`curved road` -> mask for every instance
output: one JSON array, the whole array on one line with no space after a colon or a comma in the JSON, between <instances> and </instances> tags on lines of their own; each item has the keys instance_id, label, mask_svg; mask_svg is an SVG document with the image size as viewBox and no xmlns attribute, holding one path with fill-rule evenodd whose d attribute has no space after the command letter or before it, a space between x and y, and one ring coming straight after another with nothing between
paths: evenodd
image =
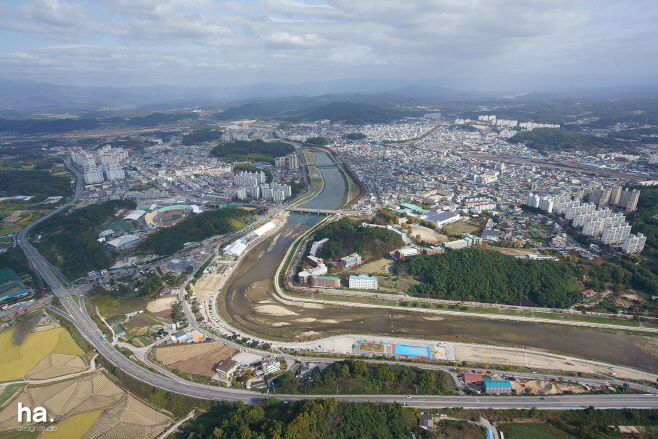
<instances>
[{"instance_id":1,"label":"curved road","mask_svg":"<svg viewBox=\"0 0 658 439\"><path fill-rule=\"evenodd\" d=\"M92 320L68 296L67 289L62 287L45 260L27 240L27 234L32 227L51 215L48 215L26 227L18 233L17 238L27 257L32 260L37 270L63 304L71 320L82 334L97 351L113 364L128 374L139 380L164 390L202 399L240 401L254 405L263 399L262 395L249 391L204 385L180 379L175 380L155 373L140 366L123 355L105 338ZM415 407L460 407L499 408L581 408L591 406L606 408L634 407L639 408L658 408L658 397L653 395L627 395L599 395L540 397L519 397L513 396L501 397L441 396L411 396L371 395L357 396L325 395L339 400L357 402L393 402L406 403ZM65 207L78 201L82 193L82 177L76 169L72 170L78 177L74 198ZM324 396L295 396L283 395L277 397L286 401L295 401ZM68 281L62 276L63 282Z\"/></svg>"}]
</instances>

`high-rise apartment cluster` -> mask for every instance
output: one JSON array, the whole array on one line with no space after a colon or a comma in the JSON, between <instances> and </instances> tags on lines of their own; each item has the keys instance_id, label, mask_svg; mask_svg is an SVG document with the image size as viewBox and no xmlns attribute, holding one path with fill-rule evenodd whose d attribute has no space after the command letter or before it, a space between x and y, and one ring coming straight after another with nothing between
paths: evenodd
<instances>
[{"instance_id":1,"label":"high-rise apartment cluster","mask_svg":"<svg viewBox=\"0 0 658 439\"><path fill-rule=\"evenodd\" d=\"M643 249L646 242L646 237L641 232L636 235L632 234L625 238L624 242L622 246L622 251L627 254L636 253L640 253Z\"/></svg>"},{"instance_id":2,"label":"high-rise apartment cluster","mask_svg":"<svg viewBox=\"0 0 658 439\"><path fill-rule=\"evenodd\" d=\"M298 157L296 153L292 153L286 156L280 157L275 159L275 164L276 168L285 168L286 166L291 170L299 170L299 162Z\"/></svg>"},{"instance_id":3,"label":"high-rise apartment cluster","mask_svg":"<svg viewBox=\"0 0 658 439\"><path fill-rule=\"evenodd\" d=\"M639 199L640 191L636 189L628 191L628 189L622 190L621 186L614 186L610 188L603 188L592 191L589 195L589 201L600 208L607 205L618 206L628 211L632 211L636 210L638 201Z\"/></svg>"},{"instance_id":4,"label":"high-rise apartment cluster","mask_svg":"<svg viewBox=\"0 0 658 439\"><path fill-rule=\"evenodd\" d=\"M91 184L102 183L106 179L109 181L125 178L125 172L120 165L128 158L128 152L123 150L121 147L113 148L109 144L92 153L85 151L72 151L71 156L73 161L82 172L86 184Z\"/></svg>"},{"instance_id":5,"label":"high-rise apartment cluster","mask_svg":"<svg viewBox=\"0 0 658 439\"><path fill-rule=\"evenodd\" d=\"M263 171L255 172L244 171L239 173L234 176L234 185L239 187L236 194L238 199L243 200L249 198L271 200L271 201L280 202L291 196L291 186L274 182L270 184L266 184L266 177Z\"/></svg>"}]
</instances>

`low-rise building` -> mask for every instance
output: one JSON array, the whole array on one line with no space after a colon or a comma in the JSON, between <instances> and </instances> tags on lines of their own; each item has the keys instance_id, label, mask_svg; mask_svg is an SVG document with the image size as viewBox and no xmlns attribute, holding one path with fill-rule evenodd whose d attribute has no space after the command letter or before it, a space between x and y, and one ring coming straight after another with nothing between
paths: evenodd
<instances>
[{"instance_id":1,"label":"low-rise building","mask_svg":"<svg viewBox=\"0 0 658 439\"><path fill-rule=\"evenodd\" d=\"M346 268L350 268L362 262L361 256L356 253L351 254L351 255L341 258L341 264Z\"/></svg>"},{"instance_id":2,"label":"low-rise building","mask_svg":"<svg viewBox=\"0 0 658 439\"><path fill-rule=\"evenodd\" d=\"M313 287L334 288L340 288L340 278L331 276L311 276L311 284Z\"/></svg>"},{"instance_id":3,"label":"low-rise building","mask_svg":"<svg viewBox=\"0 0 658 439\"><path fill-rule=\"evenodd\" d=\"M112 250L117 251L122 251L127 250L133 248L139 244L140 240L138 236L130 234L126 234L107 242L106 246Z\"/></svg>"},{"instance_id":4,"label":"low-rise building","mask_svg":"<svg viewBox=\"0 0 658 439\"><path fill-rule=\"evenodd\" d=\"M306 259L309 264L314 267L318 267L318 265L323 263L323 259L312 255L308 255Z\"/></svg>"},{"instance_id":5,"label":"low-rise building","mask_svg":"<svg viewBox=\"0 0 658 439\"><path fill-rule=\"evenodd\" d=\"M264 374L266 375L277 372L281 369L281 365L279 361L273 360L264 360L261 362L261 366Z\"/></svg>"},{"instance_id":6,"label":"low-rise building","mask_svg":"<svg viewBox=\"0 0 658 439\"><path fill-rule=\"evenodd\" d=\"M240 364L236 360L227 359L219 363L216 369L217 374L218 374L220 379L228 381L232 380L234 374Z\"/></svg>"},{"instance_id":7,"label":"low-rise building","mask_svg":"<svg viewBox=\"0 0 658 439\"><path fill-rule=\"evenodd\" d=\"M378 289L378 281L377 277L371 276L361 275L357 276L351 275L349 278L349 288L358 289Z\"/></svg>"},{"instance_id":8,"label":"low-rise building","mask_svg":"<svg viewBox=\"0 0 658 439\"><path fill-rule=\"evenodd\" d=\"M487 394L511 394L512 387L512 383L506 380L502 380L496 379L488 375L483 375L484 393Z\"/></svg>"},{"instance_id":9,"label":"low-rise building","mask_svg":"<svg viewBox=\"0 0 658 439\"><path fill-rule=\"evenodd\" d=\"M393 258L397 261L401 261L408 257L413 256L419 254L418 249L414 248L402 248L394 251L393 256Z\"/></svg>"}]
</instances>

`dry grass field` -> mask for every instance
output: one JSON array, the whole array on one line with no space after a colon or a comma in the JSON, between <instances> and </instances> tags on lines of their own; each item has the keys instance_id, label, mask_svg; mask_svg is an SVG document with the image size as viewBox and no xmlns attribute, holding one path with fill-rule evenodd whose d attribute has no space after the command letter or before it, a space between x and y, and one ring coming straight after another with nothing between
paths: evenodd
<instances>
[{"instance_id":1,"label":"dry grass field","mask_svg":"<svg viewBox=\"0 0 658 439\"><path fill-rule=\"evenodd\" d=\"M17 420L17 406L19 402L28 407L45 407L48 417L62 422L58 425L58 431L46 434L45 439L63 438L118 439L153 438L164 431L172 422L170 418L144 405L118 387L103 374L98 372L91 375L67 381L39 387L30 387L7 406L0 414L0 432L7 432L19 426Z\"/></svg>"},{"instance_id":2,"label":"dry grass field","mask_svg":"<svg viewBox=\"0 0 658 439\"><path fill-rule=\"evenodd\" d=\"M446 242L450 240L447 236L433 230L429 228L422 226L410 228L410 234L414 237L420 235L422 240L433 244Z\"/></svg>"},{"instance_id":3,"label":"dry grass field","mask_svg":"<svg viewBox=\"0 0 658 439\"><path fill-rule=\"evenodd\" d=\"M211 377L214 373L213 367L219 362L229 358L237 352L237 350L222 343L215 341L215 342L174 345L155 349L156 360L166 363L168 367L186 373Z\"/></svg>"},{"instance_id":4,"label":"dry grass field","mask_svg":"<svg viewBox=\"0 0 658 439\"><path fill-rule=\"evenodd\" d=\"M361 342L359 344L359 350L363 352L385 353L385 345L381 343Z\"/></svg>"},{"instance_id":5,"label":"dry grass field","mask_svg":"<svg viewBox=\"0 0 658 439\"><path fill-rule=\"evenodd\" d=\"M149 303L146 307L146 311L150 313L158 313L164 311L170 310L174 303L178 302L177 296L173 295L171 296L157 299Z\"/></svg>"},{"instance_id":6,"label":"dry grass field","mask_svg":"<svg viewBox=\"0 0 658 439\"><path fill-rule=\"evenodd\" d=\"M489 247L490 250L492 250L500 252L507 255L518 256L522 256L530 254L536 254L536 252L532 250L528 249L507 248L495 247Z\"/></svg>"},{"instance_id":7,"label":"dry grass field","mask_svg":"<svg viewBox=\"0 0 658 439\"><path fill-rule=\"evenodd\" d=\"M393 261L390 259L383 258L368 263L359 267L355 271L374 274L380 273L391 274L392 272Z\"/></svg>"},{"instance_id":8,"label":"dry grass field","mask_svg":"<svg viewBox=\"0 0 658 439\"><path fill-rule=\"evenodd\" d=\"M25 379L46 379L84 371L88 368L80 356L54 353L47 356L25 375Z\"/></svg>"},{"instance_id":9,"label":"dry grass field","mask_svg":"<svg viewBox=\"0 0 658 439\"><path fill-rule=\"evenodd\" d=\"M63 327L34 333L27 337L21 346L14 346L12 340L14 329L0 333L0 382L17 380L24 377L52 353L72 355L76 356L85 354L72 339L69 333ZM52 370L49 377L61 375L58 370ZM39 370L44 376L49 374Z\"/></svg>"},{"instance_id":10,"label":"dry grass field","mask_svg":"<svg viewBox=\"0 0 658 439\"><path fill-rule=\"evenodd\" d=\"M447 225L442 229L448 234L453 235L457 235L461 236L461 234L465 232L468 233L473 233L478 230L478 226L468 222L464 221L458 221Z\"/></svg>"},{"instance_id":11,"label":"dry grass field","mask_svg":"<svg viewBox=\"0 0 658 439\"><path fill-rule=\"evenodd\" d=\"M94 424L102 413L101 409L96 411L85 413L68 418L58 425L56 431L50 431L45 433L42 437L42 439L81 439Z\"/></svg>"}]
</instances>

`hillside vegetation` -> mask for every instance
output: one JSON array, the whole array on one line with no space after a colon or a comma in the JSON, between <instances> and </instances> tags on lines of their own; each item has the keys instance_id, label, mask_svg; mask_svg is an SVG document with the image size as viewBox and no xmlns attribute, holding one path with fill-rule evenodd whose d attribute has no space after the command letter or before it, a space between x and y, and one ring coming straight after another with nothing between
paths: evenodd
<instances>
[{"instance_id":1,"label":"hillside vegetation","mask_svg":"<svg viewBox=\"0 0 658 439\"><path fill-rule=\"evenodd\" d=\"M265 142L260 139L252 141L238 141L226 143L218 145L211 150L211 155L218 158L228 161L264 161L274 163L275 158L287 155L295 151L294 146L284 142Z\"/></svg>"},{"instance_id":2,"label":"hillside vegetation","mask_svg":"<svg viewBox=\"0 0 658 439\"><path fill-rule=\"evenodd\" d=\"M57 214L36 225L31 232L32 236L39 234L43 235L37 246L39 252L60 269L64 275L72 279L76 279L90 271L96 271L110 267L111 257L109 251L97 241L100 225L113 217L118 209L133 209L137 206L133 201L117 200L88 206L75 210L71 210Z\"/></svg>"},{"instance_id":3,"label":"hillside vegetation","mask_svg":"<svg viewBox=\"0 0 658 439\"><path fill-rule=\"evenodd\" d=\"M537 261L522 259L483 249L465 249L446 253L446 255L416 256L396 264L395 268L398 273L411 275L420 280L423 284L410 287L409 293L413 295L487 302L504 303L508 304L529 302L545 307L567 308L578 300L578 288L570 269L564 264L552 261Z\"/></svg>"},{"instance_id":4,"label":"hillside vegetation","mask_svg":"<svg viewBox=\"0 0 658 439\"><path fill-rule=\"evenodd\" d=\"M214 235L230 233L244 228L250 221L252 214L245 210L236 208L224 208L220 210L205 212L186 219L169 228L162 228L147 237L140 245L141 250L153 251L159 255L170 255L183 249L185 243L201 241Z\"/></svg>"},{"instance_id":5,"label":"hillside vegetation","mask_svg":"<svg viewBox=\"0 0 658 439\"><path fill-rule=\"evenodd\" d=\"M53 176L49 172L39 171L3 170L0 173L0 197L9 197L18 195L31 196L35 197L31 202L40 202L50 196L60 196L65 197L71 195L73 191L70 178L63 176Z\"/></svg>"},{"instance_id":6,"label":"hillside vegetation","mask_svg":"<svg viewBox=\"0 0 658 439\"><path fill-rule=\"evenodd\" d=\"M581 151L586 151L591 154L608 152L635 153L635 151L630 143L611 138L594 136L571 131L546 128L542 128L531 131L521 132L507 140L511 143L523 143L528 147L536 150L542 153L549 152L557 152L564 151L568 152Z\"/></svg>"},{"instance_id":7,"label":"hillside vegetation","mask_svg":"<svg viewBox=\"0 0 658 439\"><path fill-rule=\"evenodd\" d=\"M339 220L325 226L316 232L314 240L329 239L320 252L319 256L328 261L337 261L342 257L355 252L360 254L364 260L369 259L379 259L394 250L403 246L403 240L393 232L382 228L361 227L359 222L354 222L345 216Z\"/></svg>"},{"instance_id":8,"label":"hillside vegetation","mask_svg":"<svg viewBox=\"0 0 658 439\"><path fill-rule=\"evenodd\" d=\"M418 114L411 112L404 112L367 104L348 102L335 102L327 105L309 110L301 110L289 113L284 116L285 120L292 122L311 122L321 120L329 120L332 122L343 122L349 125L362 125L370 123L389 123L395 120L405 117L418 116Z\"/></svg>"}]
</instances>

